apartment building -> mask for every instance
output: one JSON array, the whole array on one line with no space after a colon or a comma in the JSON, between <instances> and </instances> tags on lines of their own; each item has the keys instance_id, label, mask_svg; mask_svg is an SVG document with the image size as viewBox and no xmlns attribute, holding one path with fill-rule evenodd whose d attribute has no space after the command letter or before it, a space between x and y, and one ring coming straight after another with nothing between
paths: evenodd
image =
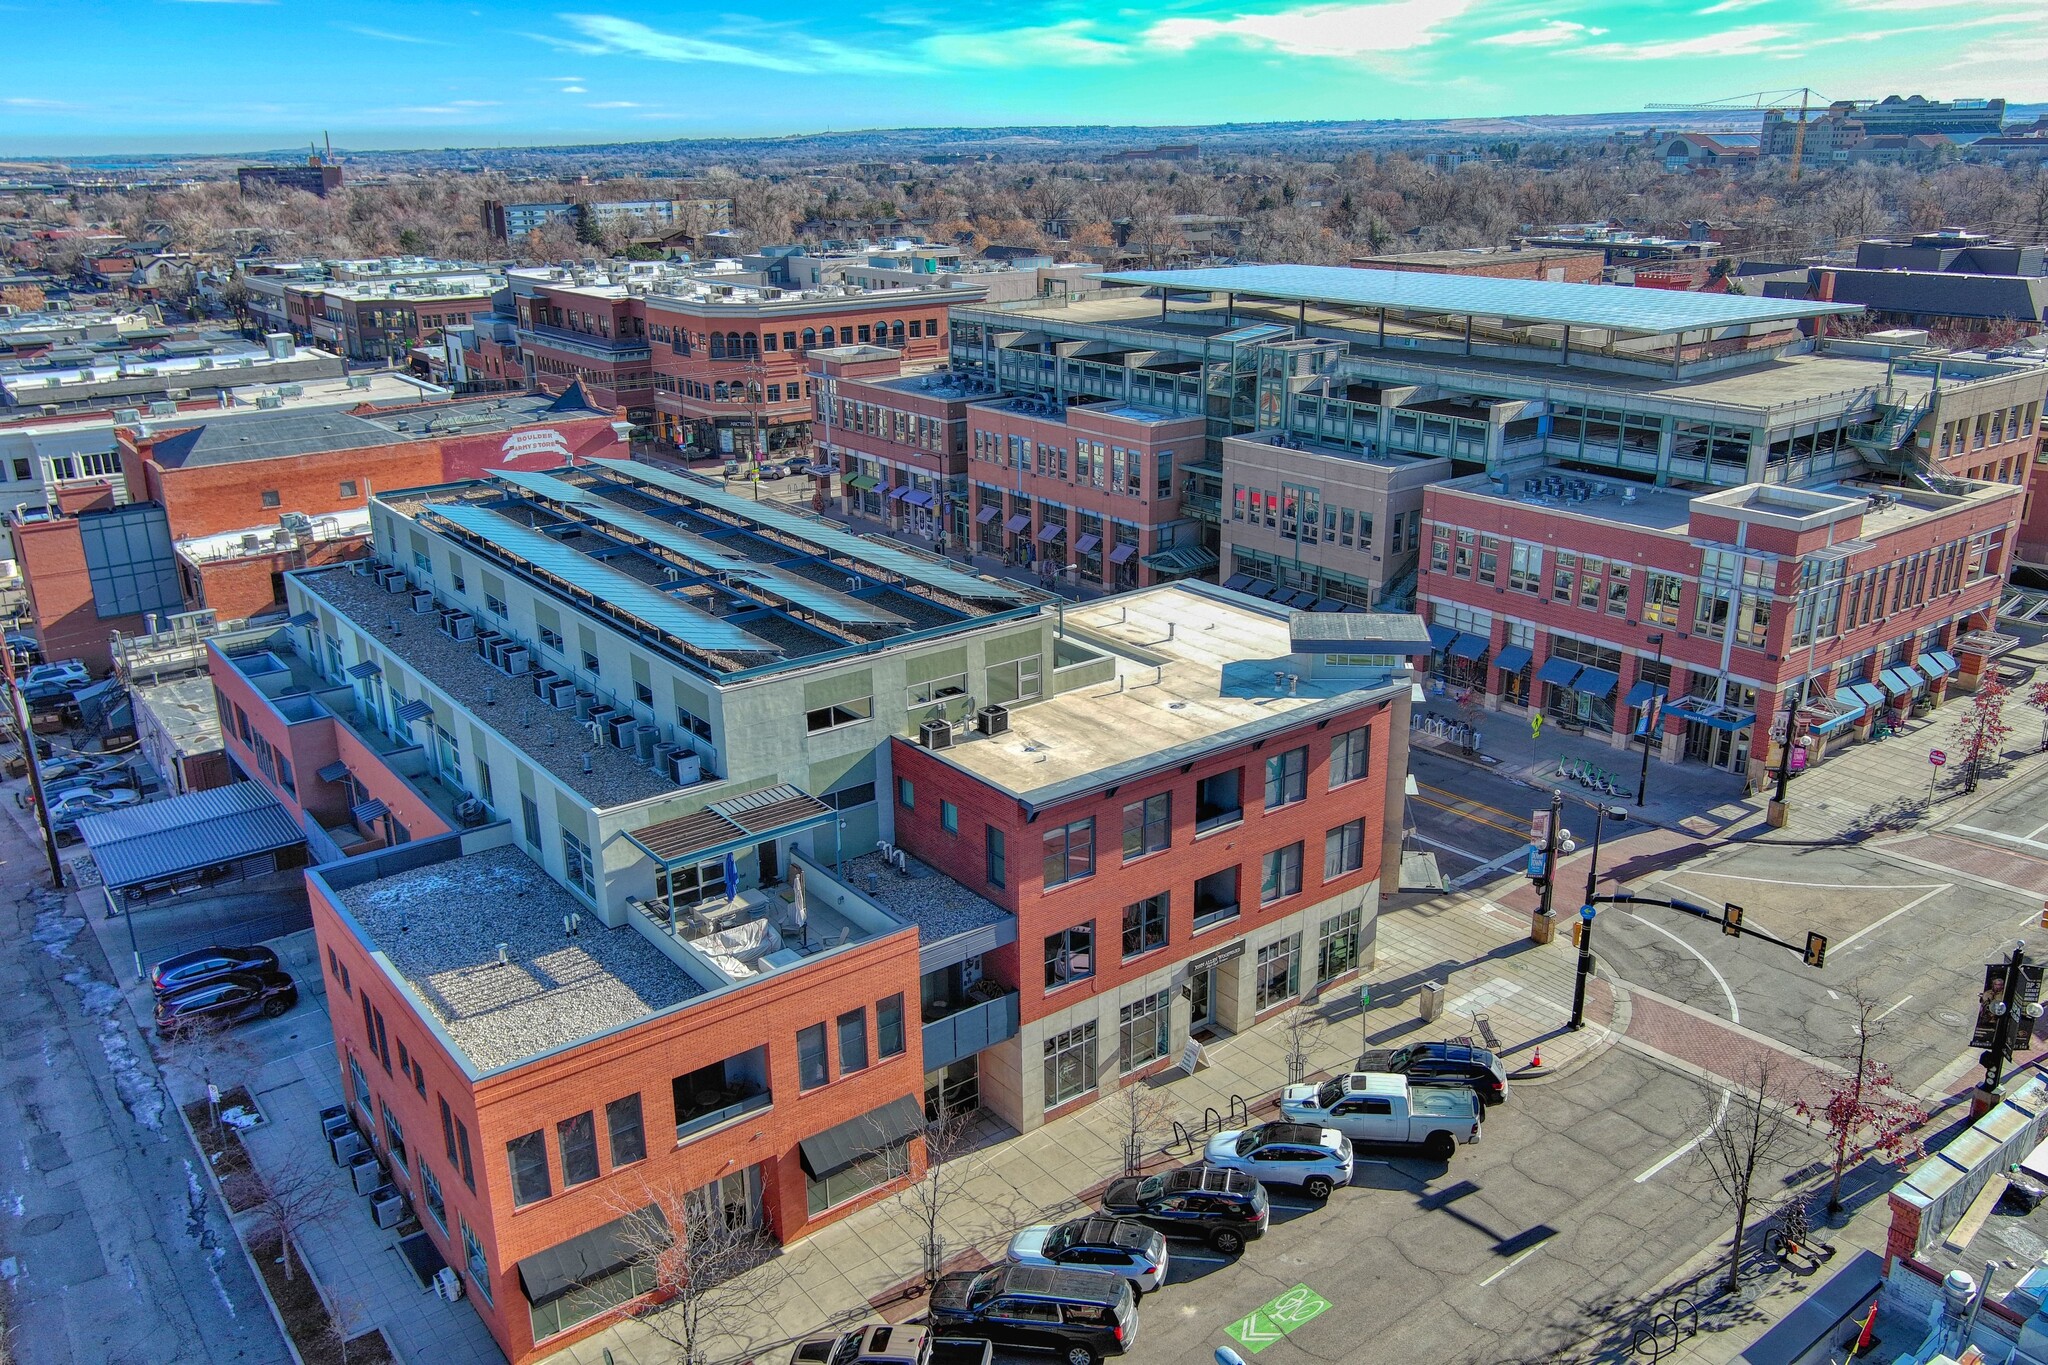
<instances>
[{"instance_id":1,"label":"apartment building","mask_svg":"<svg viewBox=\"0 0 2048 1365\"><path fill-rule=\"evenodd\" d=\"M438 343L447 327L464 325L493 311L493 296L500 286L497 277L483 272L469 275L326 284L320 291L318 314L311 318L310 329L315 340L355 360L404 361L415 346Z\"/></svg>"}]
</instances>

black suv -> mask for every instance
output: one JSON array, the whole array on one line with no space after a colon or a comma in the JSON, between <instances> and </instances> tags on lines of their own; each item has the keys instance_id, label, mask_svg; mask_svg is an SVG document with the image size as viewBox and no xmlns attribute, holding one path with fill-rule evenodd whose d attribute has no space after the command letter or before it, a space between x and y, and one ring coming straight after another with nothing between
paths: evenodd
<instances>
[{"instance_id":1,"label":"black suv","mask_svg":"<svg viewBox=\"0 0 2048 1365\"><path fill-rule=\"evenodd\" d=\"M276 1018L295 1006L299 994L294 980L282 971L250 971L218 976L155 998L154 1027L159 1037L173 1037L186 1029L196 1026L224 1026L259 1014L266 1018Z\"/></svg>"},{"instance_id":2,"label":"black suv","mask_svg":"<svg viewBox=\"0 0 2048 1365\"><path fill-rule=\"evenodd\" d=\"M1168 1236L1202 1240L1224 1255L1236 1255L1247 1241L1264 1235L1271 1217L1265 1188L1247 1173L1197 1165L1162 1174L1112 1180L1101 1201L1104 1212L1150 1225Z\"/></svg>"},{"instance_id":3,"label":"black suv","mask_svg":"<svg viewBox=\"0 0 2048 1365\"><path fill-rule=\"evenodd\" d=\"M1498 1057L1491 1051L1461 1044L1425 1042L1399 1048L1370 1051L1361 1056L1357 1071L1406 1074L1411 1081L1454 1083L1470 1087L1485 1104L1494 1105L1507 1099L1507 1072Z\"/></svg>"},{"instance_id":4,"label":"black suv","mask_svg":"<svg viewBox=\"0 0 2048 1365\"><path fill-rule=\"evenodd\" d=\"M1008 1264L978 1271L941 1276L930 1295L927 1322L940 1331L986 1338L1001 1348L1047 1350L1060 1354L1068 1365L1092 1365L1102 1357L1128 1352L1137 1336L1138 1321L1133 1290L1124 1276L1106 1271L1025 1266Z\"/></svg>"}]
</instances>

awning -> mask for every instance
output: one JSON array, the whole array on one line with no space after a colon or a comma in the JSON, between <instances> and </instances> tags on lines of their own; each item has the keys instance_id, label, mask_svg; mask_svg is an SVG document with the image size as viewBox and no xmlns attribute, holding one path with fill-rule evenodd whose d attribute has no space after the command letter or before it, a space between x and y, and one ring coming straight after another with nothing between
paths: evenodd
<instances>
[{"instance_id":1,"label":"awning","mask_svg":"<svg viewBox=\"0 0 2048 1365\"><path fill-rule=\"evenodd\" d=\"M310 612L301 612L292 615L287 620L286 625L294 627L305 627L315 625L318 621L317 614Z\"/></svg>"},{"instance_id":2,"label":"awning","mask_svg":"<svg viewBox=\"0 0 2048 1365\"><path fill-rule=\"evenodd\" d=\"M977 511L975 519L978 524L986 525L1001 515L999 507L994 506L983 506Z\"/></svg>"},{"instance_id":3,"label":"awning","mask_svg":"<svg viewBox=\"0 0 2048 1365\"><path fill-rule=\"evenodd\" d=\"M1098 550L1102 542L1099 536L1091 534L1082 534L1075 543L1076 552L1082 554L1091 554Z\"/></svg>"},{"instance_id":4,"label":"awning","mask_svg":"<svg viewBox=\"0 0 2048 1365\"><path fill-rule=\"evenodd\" d=\"M1917 669L1931 681L1939 680L1954 671L1953 666L1944 666L1940 659L1930 652L1924 652L1917 659Z\"/></svg>"},{"instance_id":5,"label":"awning","mask_svg":"<svg viewBox=\"0 0 2048 1365\"><path fill-rule=\"evenodd\" d=\"M1837 704L1846 708L1844 712L1810 724L1809 728L1813 733L1825 736L1836 732L1862 719L1867 713L1868 709L1859 697L1847 691L1837 691L1834 699Z\"/></svg>"},{"instance_id":6,"label":"awning","mask_svg":"<svg viewBox=\"0 0 2048 1365\"><path fill-rule=\"evenodd\" d=\"M1036 538L1039 543L1048 543L1060 540L1065 534L1065 525L1057 523L1048 523L1040 528Z\"/></svg>"},{"instance_id":7,"label":"awning","mask_svg":"<svg viewBox=\"0 0 2048 1365\"><path fill-rule=\"evenodd\" d=\"M1431 623L1427 628L1432 650L1436 652L1446 652L1458 636L1458 632L1447 626Z\"/></svg>"},{"instance_id":8,"label":"awning","mask_svg":"<svg viewBox=\"0 0 2048 1365\"><path fill-rule=\"evenodd\" d=\"M1749 726L1755 721L1755 712L1738 712L1699 698L1683 698L1667 707L1668 712L1674 712L1689 722L1703 724L1715 729L1733 733Z\"/></svg>"},{"instance_id":9,"label":"awning","mask_svg":"<svg viewBox=\"0 0 2048 1365\"><path fill-rule=\"evenodd\" d=\"M664 867L704 861L828 823L836 818L836 810L797 788L784 784L712 803L702 810L627 832L627 839Z\"/></svg>"},{"instance_id":10,"label":"awning","mask_svg":"<svg viewBox=\"0 0 2048 1365\"><path fill-rule=\"evenodd\" d=\"M1846 691L1869 708L1880 708L1886 704L1886 693L1871 682L1856 681L1847 684Z\"/></svg>"},{"instance_id":11,"label":"awning","mask_svg":"<svg viewBox=\"0 0 2048 1365\"><path fill-rule=\"evenodd\" d=\"M873 476L865 475L856 475L843 480L844 487L859 491L868 491L879 487L879 479Z\"/></svg>"},{"instance_id":12,"label":"awning","mask_svg":"<svg viewBox=\"0 0 2048 1365\"><path fill-rule=\"evenodd\" d=\"M1341 612L1346 604L1336 599L1328 598L1319 598L1310 609L1317 612Z\"/></svg>"},{"instance_id":13,"label":"awning","mask_svg":"<svg viewBox=\"0 0 2048 1365\"><path fill-rule=\"evenodd\" d=\"M259 783L247 781L84 817L77 825L106 886L117 890L305 843L303 831L281 804Z\"/></svg>"},{"instance_id":14,"label":"awning","mask_svg":"<svg viewBox=\"0 0 2048 1365\"><path fill-rule=\"evenodd\" d=\"M380 666L374 662L364 661L350 666L346 671L347 675L354 678L362 679L377 676L382 672Z\"/></svg>"},{"instance_id":15,"label":"awning","mask_svg":"<svg viewBox=\"0 0 2048 1365\"><path fill-rule=\"evenodd\" d=\"M395 711L395 720L401 724L408 724L433 715L432 705L421 700L416 699L407 702Z\"/></svg>"},{"instance_id":16,"label":"awning","mask_svg":"<svg viewBox=\"0 0 2048 1365\"><path fill-rule=\"evenodd\" d=\"M1129 542L1120 542L1110 553L1108 557L1111 563L1120 565L1125 563L1138 553L1136 544Z\"/></svg>"},{"instance_id":17,"label":"awning","mask_svg":"<svg viewBox=\"0 0 2048 1365\"><path fill-rule=\"evenodd\" d=\"M347 776L350 770L347 764L342 761L337 761L320 768L316 775L321 781L330 782L337 782Z\"/></svg>"},{"instance_id":18,"label":"awning","mask_svg":"<svg viewBox=\"0 0 2048 1365\"><path fill-rule=\"evenodd\" d=\"M1012 514L1004 523L1006 532L1019 533L1029 529L1031 518L1026 514Z\"/></svg>"},{"instance_id":19,"label":"awning","mask_svg":"<svg viewBox=\"0 0 2048 1365\"><path fill-rule=\"evenodd\" d=\"M1476 660L1484 654L1490 642L1486 638L1472 634L1459 634L1451 645L1450 652L1453 657L1468 660Z\"/></svg>"},{"instance_id":20,"label":"awning","mask_svg":"<svg viewBox=\"0 0 2048 1365\"><path fill-rule=\"evenodd\" d=\"M1214 568L1220 562L1215 552L1199 546L1173 546L1144 556L1144 563L1162 572L1182 574L1194 574Z\"/></svg>"},{"instance_id":21,"label":"awning","mask_svg":"<svg viewBox=\"0 0 2048 1365\"><path fill-rule=\"evenodd\" d=\"M1569 687L1576 681L1582 666L1558 656L1552 656L1537 672L1537 680L1549 684Z\"/></svg>"},{"instance_id":22,"label":"awning","mask_svg":"<svg viewBox=\"0 0 2048 1365\"><path fill-rule=\"evenodd\" d=\"M931 507L936 501L936 497L932 493L922 490L914 490L904 499L908 504L923 508Z\"/></svg>"},{"instance_id":23,"label":"awning","mask_svg":"<svg viewBox=\"0 0 2048 1365\"><path fill-rule=\"evenodd\" d=\"M1927 685L1930 680L1911 664L1900 663L1894 666L1894 670L1916 689Z\"/></svg>"},{"instance_id":24,"label":"awning","mask_svg":"<svg viewBox=\"0 0 2048 1365\"><path fill-rule=\"evenodd\" d=\"M652 1203L517 1262L521 1287L530 1304L541 1305L626 1266L667 1242L671 1234L660 1208Z\"/></svg>"},{"instance_id":25,"label":"awning","mask_svg":"<svg viewBox=\"0 0 2048 1365\"><path fill-rule=\"evenodd\" d=\"M1639 679L1631 688L1624 698L1624 705L1632 709L1643 706L1652 698L1663 693L1665 689L1646 680Z\"/></svg>"},{"instance_id":26,"label":"awning","mask_svg":"<svg viewBox=\"0 0 2048 1365\"><path fill-rule=\"evenodd\" d=\"M388 813L388 806L380 799L372 797L351 807L351 817L358 824L368 824Z\"/></svg>"},{"instance_id":27,"label":"awning","mask_svg":"<svg viewBox=\"0 0 2048 1365\"><path fill-rule=\"evenodd\" d=\"M799 1141L800 1161L811 1178L820 1179L844 1170L878 1152L892 1148L919 1131L925 1123L922 1107L917 1100L905 1094L870 1112Z\"/></svg>"},{"instance_id":28,"label":"awning","mask_svg":"<svg viewBox=\"0 0 2048 1365\"><path fill-rule=\"evenodd\" d=\"M1614 672L1590 666L1584 668L1572 685L1574 689L1598 699L1610 697L1618 686L1619 676Z\"/></svg>"},{"instance_id":29,"label":"awning","mask_svg":"<svg viewBox=\"0 0 2048 1365\"><path fill-rule=\"evenodd\" d=\"M901 501L907 498L913 490L907 485L898 485L892 488L888 496L891 500Z\"/></svg>"},{"instance_id":30,"label":"awning","mask_svg":"<svg viewBox=\"0 0 2048 1365\"><path fill-rule=\"evenodd\" d=\"M1959 666L1953 656L1949 652L1941 650L1935 650L1923 655L1923 659L1931 658L1942 666L1947 673L1953 673L1958 671Z\"/></svg>"},{"instance_id":31,"label":"awning","mask_svg":"<svg viewBox=\"0 0 2048 1365\"><path fill-rule=\"evenodd\" d=\"M1262 579L1252 578L1243 590L1248 595L1262 599L1269 599L1274 597L1278 590L1274 583Z\"/></svg>"},{"instance_id":32,"label":"awning","mask_svg":"<svg viewBox=\"0 0 2048 1365\"><path fill-rule=\"evenodd\" d=\"M1910 694L1917 683L1905 676L1898 667L1884 669L1878 676L1878 681L1892 698Z\"/></svg>"},{"instance_id":33,"label":"awning","mask_svg":"<svg viewBox=\"0 0 2048 1365\"><path fill-rule=\"evenodd\" d=\"M1510 645L1502 649L1495 657L1494 666L1506 673L1517 673L1527 667L1532 657L1531 651L1526 647Z\"/></svg>"},{"instance_id":34,"label":"awning","mask_svg":"<svg viewBox=\"0 0 2048 1365\"><path fill-rule=\"evenodd\" d=\"M1244 574L1235 574L1225 581L1221 586L1230 591L1243 591L1251 581L1251 576Z\"/></svg>"}]
</instances>

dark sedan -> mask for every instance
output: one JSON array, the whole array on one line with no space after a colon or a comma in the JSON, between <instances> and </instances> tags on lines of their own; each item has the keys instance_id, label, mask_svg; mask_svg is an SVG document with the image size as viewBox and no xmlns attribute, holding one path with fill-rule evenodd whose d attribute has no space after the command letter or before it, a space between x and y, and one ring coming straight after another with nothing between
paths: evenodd
<instances>
[{"instance_id":1,"label":"dark sedan","mask_svg":"<svg viewBox=\"0 0 2048 1365\"><path fill-rule=\"evenodd\" d=\"M1411 1081L1468 1085L1487 1105L1498 1104L1507 1098L1507 1077L1505 1068L1496 1054L1487 1049L1452 1043L1425 1042L1393 1049L1373 1050L1362 1055L1357 1071L1405 1074Z\"/></svg>"},{"instance_id":2,"label":"dark sedan","mask_svg":"<svg viewBox=\"0 0 2048 1365\"><path fill-rule=\"evenodd\" d=\"M210 979L240 972L278 972L279 960L275 952L262 946L210 946L164 959L151 968L152 991L159 996L195 985Z\"/></svg>"},{"instance_id":3,"label":"dark sedan","mask_svg":"<svg viewBox=\"0 0 2048 1365\"><path fill-rule=\"evenodd\" d=\"M155 1029L160 1037L173 1037L186 1028L229 1024L260 1015L269 1019L287 1012L298 1000L297 984L284 972L243 972L216 978L157 998L155 1009Z\"/></svg>"}]
</instances>

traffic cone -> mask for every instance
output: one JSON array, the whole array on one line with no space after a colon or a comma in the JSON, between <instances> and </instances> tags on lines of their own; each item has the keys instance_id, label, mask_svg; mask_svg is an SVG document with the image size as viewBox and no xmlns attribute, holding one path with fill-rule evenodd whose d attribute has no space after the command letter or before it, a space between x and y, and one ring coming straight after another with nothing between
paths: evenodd
<instances>
[{"instance_id":1,"label":"traffic cone","mask_svg":"<svg viewBox=\"0 0 2048 1365\"><path fill-rule=\"evenodd\" d=\"M1531 1068L1539 1068L1543 1065L1539 1044L1535 1049L1532 1056L1531 1063Z\"/></svg>"}]
</instances>

